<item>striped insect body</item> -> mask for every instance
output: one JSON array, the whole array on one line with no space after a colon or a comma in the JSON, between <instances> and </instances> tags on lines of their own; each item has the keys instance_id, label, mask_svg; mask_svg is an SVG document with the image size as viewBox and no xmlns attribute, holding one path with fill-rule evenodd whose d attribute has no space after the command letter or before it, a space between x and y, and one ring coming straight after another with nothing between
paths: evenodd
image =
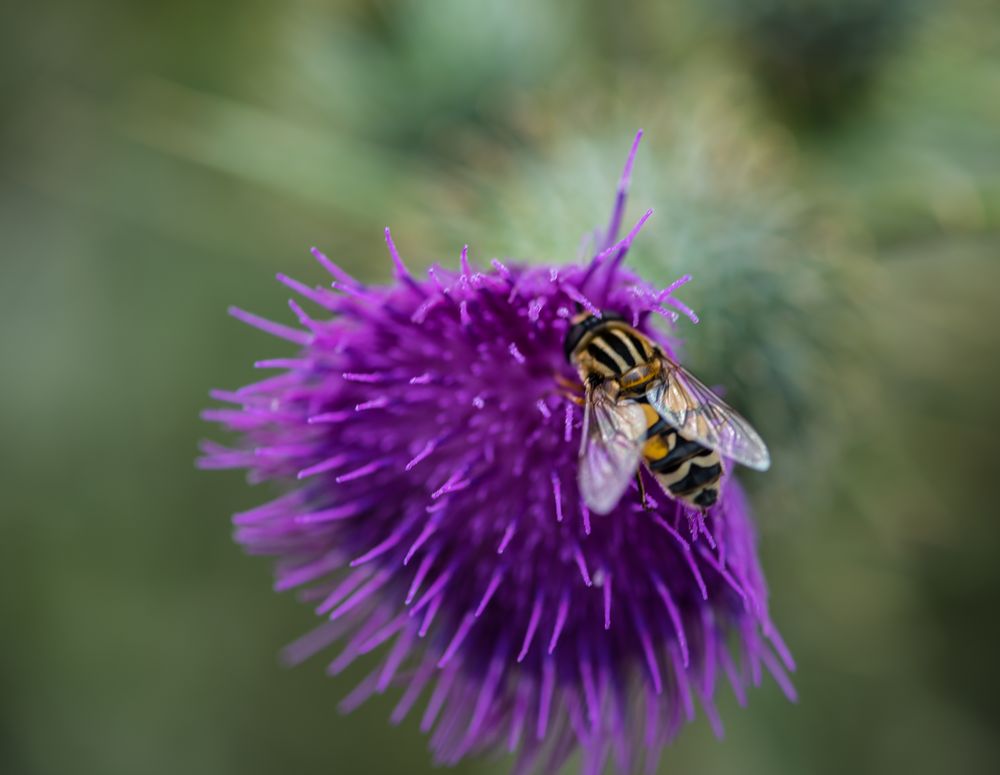
<instances>
[{"instance_id":1,"label":"striped insect body","mask_svg":"<svg viewBox=\"0 0 1000 775\"><path fill-rule=\"evenodd\" d=\"M717 501L727 458L760 471L771 465L767 447L750 424L713 392L665 354L661 348L613 312L596 316L584 311L573 318L564 343L567 359L576 366L584 389L584 425L578 477L581 493L589 508L598 513L608 513L616 506L641 465L645 465L667 495L704 512Z\"/></svg>"}]
</instances>

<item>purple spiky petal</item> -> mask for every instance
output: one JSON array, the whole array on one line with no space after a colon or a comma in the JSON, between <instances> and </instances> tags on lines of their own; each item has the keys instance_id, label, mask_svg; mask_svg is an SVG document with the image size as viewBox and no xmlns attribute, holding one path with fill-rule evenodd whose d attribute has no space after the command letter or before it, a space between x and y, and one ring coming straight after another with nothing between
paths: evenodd
<instances>
[{"instance_id":1,"label":"purple spiky petal","mask_svg":"<svg viewBox=\"0 0 1000 775\"><path fill-rule=\"evenodd\" d=\"M213 396L231 406L204 414L239 435L234 447L204 444L203 468L247 468L252 481L278 480L292 489L272 502L234 516L237 541L251 553L277 557L275 590L295 589L325 622L284 651L292 663L341 643L327 670L336 675L363 654L379 651L382 662L340 705L349 711L372 695L402 687L391 721L398 724L423 700L422 725L438 762L451 764L472 753L504 748L517 751L516 771L554 770L579 747L586 771L599 771L609 756L622 771L655 766L660 752L701 704L714 729L721 730L714 703L718 672L726 676L740 702L765 669L791 697L791 657L767 616L767 597L746 500L734 478L727 479L718 503L703 518L657 492L651 513L631 488L609 516L593 516L582 503L576 481L581 415L559 383L576 378L561 347L574 309L616 310L672 352L671 343L650 327L651 320L695 314L672 295L689 277L657 290L623 267L622 261L650 212L621 241L618 237L638 136L620 182L613 215L592 261L583 266L534 267L493 263L477 272L463 247L457 273L434 266L423 281L411 275L386 229L396 284L367 287L314 249L317 260L332 276L331 288L311 288L281 274L278 279L316 310L291 305L300 327L282 325L234 308L235 318L300 347L297 356L257 362L280 373L234 392L214 391Z\"/></svg>"}]
</instances>

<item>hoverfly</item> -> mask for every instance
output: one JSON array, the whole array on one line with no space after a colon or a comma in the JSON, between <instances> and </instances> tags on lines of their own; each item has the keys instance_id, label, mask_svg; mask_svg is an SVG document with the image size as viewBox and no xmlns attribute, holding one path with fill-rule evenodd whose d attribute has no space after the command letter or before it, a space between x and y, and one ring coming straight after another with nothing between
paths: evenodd
<instances>
[{"instance_id":1,"label":"hoverfly","mask_svg":"<svg viewBox=\"0 0 1000 775\"><path fill-rule=\"evenodd\" d=\"M613 313L591 314L583 311L572 318L564 343L566 358L576 366L584 388L585 417L579 459L579 487L588 508L605 515L619 502L632 477L636 475L645 502L639 465L642 461L668 495L705 512L717 501L725 458L762 471L770 466L770 456L765 444L750 424L707 387L670 358L655 343Z\"/></svg>"}]
</instances>

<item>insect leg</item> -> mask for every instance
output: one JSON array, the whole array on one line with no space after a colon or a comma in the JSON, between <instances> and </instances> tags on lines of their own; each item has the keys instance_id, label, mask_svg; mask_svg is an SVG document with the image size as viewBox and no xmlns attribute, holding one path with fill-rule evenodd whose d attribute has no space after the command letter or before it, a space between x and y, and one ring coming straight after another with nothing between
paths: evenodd
<instances>
[{"instance_id":1,"label":"insect leg","mask_svg":"<svg viewBox=\"0 0 1000 775\"><path fill-rule=\"evenodd\" d=\"M647 512L653 509L647 498L641 469L636 471L636 478L640 494L643 507Z\"/></svg>"},{"instance_id":2,"label":"insect leg","mask_svg":"<svg viewBox=\"0 0 1000 775\"><path fill-rule=\"evenodd\" d=\"M556 383L563 389L573 392L580 392L582 387L581 383L577 380L570 379L561 374L557 373L554 378Z\"/></svg>"},{"instance_id":3,"label":"insect leg","mask_svg":"<svg viewBox=\"0 0 1000 775\"><path fill-rule=\"evenodd\" d=\"M555 381L560 388L558 392L564 397L578 406L583 406L585 402L582 392L582 385L577 381L569 379L560 374L555 374Z\"/></svg>"}]
</instances>

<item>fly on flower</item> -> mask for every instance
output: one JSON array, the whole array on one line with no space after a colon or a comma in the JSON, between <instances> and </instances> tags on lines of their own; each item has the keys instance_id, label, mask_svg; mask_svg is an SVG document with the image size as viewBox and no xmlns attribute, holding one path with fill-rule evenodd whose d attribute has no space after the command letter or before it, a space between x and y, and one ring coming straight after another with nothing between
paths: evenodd
<instances>
[{"instance_id":1,"label":"fly on flower","mask_svg":"<svg viewBox=\"0 0 1000 775\"><path fill-rule=\"evenodd\" d=\"M432 267L424 279L410 273L386 230L396 281L381 286L361 282L316 250L333 283L315 287L278 275L301 299L289 302L300 326L290 327L235 309L235 317L297 347L295 355L256 362L280 373L214 397L230 406L205 412L237 437L231 446L205 442L203 468L248 468L252 482L277 481L283 490L274 500L233 516L237 540L249 553L275 557L275 590L292 590L320 616L316 629L286 649L287 661L300 662L339 643L325 670L332 677L365 658L375 667L341 702L347 712L377 694L396 693L394 724L415 713L438 763L451 764L481 752L511 751L515 772L555 772L579 750L584 773L602 772L611 759L619 772L655 771L662 749L700 709L721 735L714 697L724 677L740 702L767 670L792 698L787 672L795 666L770 618L749 505L734 476L714 479L723 457L765 468L768 454L754 432L679 366L669 341L652 339L651 319L688 310L672 293L681 283L657 289L622 264L650 211L619 239L636 139L620 182L611 221L598 235L594 258L579 265L541 266L494 261L477 268L463 250L459 270ZM644 508L620 494L644 458L672 495ZM563 382L582 374L590 392L586 414L560 394L553 373ZM657 471L658 462L683 456L684 474ZM592 473L580 475L580 444ZM711 500L714 505L700 513L688 508ZM574 316L577 304L591 315Z\"/></svg>"},{"instance_id":2,"label":"fly on flower","mask_svg":"<svg viewBox=\"0 0 1000 775\"><path fill-rule=\"evenodd\" d=\"M616 506L634 474L645 502L642 474L636 470L642 460L666 494L703 511L718 502L724 457L763 472L770 466L770 456L762 439L744 418L664 352L659 346L614 313L595 314L584 311L573 318L564 346L568 359L577 367L585 392L585 413L580 454L579 487L588 506L599 514L607 514Z\"/></svg>"}]
</instances>

